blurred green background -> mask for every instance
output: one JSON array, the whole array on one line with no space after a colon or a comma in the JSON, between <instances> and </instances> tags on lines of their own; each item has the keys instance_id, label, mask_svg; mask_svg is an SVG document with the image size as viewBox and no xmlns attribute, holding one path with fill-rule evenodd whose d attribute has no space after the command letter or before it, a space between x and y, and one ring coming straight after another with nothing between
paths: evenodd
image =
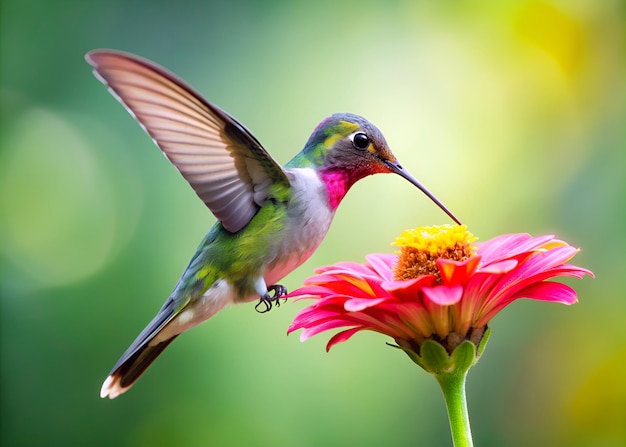
<instances>
[{"instance_id":1,"label":"blurred green background","mask_svg":"<svg viewBox=\"0 0 626 447\"><path fill-rule=\"evenodd\" d=\"M6 446L402 446L451 444L444 407L436 382L375 334L363 334L325 354L326 335L301 344L297 334L285 336L290 321L306 303L290 303L262 316L249 305L232 307L177 340L129 393L113 401L98 398L101 383L112 365L165 300L214 218L133 120L93 77L82 56L90 49L105 47L134 52L168 67L247 125L281 163L298 152L319 120L339 110L360 113L378 125L401 162L484 240L505 232L553 233L582 249L573 263L592 269L598 278L567 282L578 290L580 302L571 308L528 301L515 302L492 322L493 335L486 353L469 375L468 398L476 446L624 446L626 442L626 269L625 13L622 1L318 1L85 1L1 0L0 18L2 127L0 135L1 445ZM450 222L443 213L406 182L394 176L375 176L355 186L340 208L330 232L317 254L282 283L295 290L316 266L344 260L362 261L368 252L390 252L390 242L405 228Z\"/></svg>"}]
</instances>

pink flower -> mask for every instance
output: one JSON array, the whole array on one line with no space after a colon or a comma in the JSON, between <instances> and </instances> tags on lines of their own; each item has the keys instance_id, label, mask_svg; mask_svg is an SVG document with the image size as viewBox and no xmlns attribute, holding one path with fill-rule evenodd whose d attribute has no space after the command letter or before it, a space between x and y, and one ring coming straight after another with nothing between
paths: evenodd
<instances>
[{"instance_id":1,"label":"pink flower","mask_svg":"<svg viewBox=\"0 0 626 447\"><path fill-rule=\"evenodd\" d=\"M478 345L491 319L507 305L521 297L570 305L577 301L576 292L568 285L547 280L560 276L582 278L585 274L593 276L591 271L567 263L579 250L549 235L536 237L525 234L503 235L473 246L474 238L464 226L443 226L410 230L402 234L395 243L401 247L400 255L372 254L366 256L367 263L341 262L331 266L317 268L316 275L305 280L305 285L288 296L315 300L314 304L300 311L289 328L289 333L302 328L301 341L328 330L344 329L332 336L327 345L327 350L362 330L371 330L390 336L405 350L409 349L419 354L419 348L425 340L437 340L450 354L465 339Z\"/></svg>"}]
</instances>

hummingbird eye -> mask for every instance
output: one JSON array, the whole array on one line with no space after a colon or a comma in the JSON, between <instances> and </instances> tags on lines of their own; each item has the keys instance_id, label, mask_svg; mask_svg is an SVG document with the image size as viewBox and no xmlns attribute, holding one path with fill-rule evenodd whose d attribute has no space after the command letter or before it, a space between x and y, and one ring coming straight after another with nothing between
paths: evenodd
<instances>
[{"instance_id":1,"label":"hummingbird eye","mask_svg":"<svg viewBox=\"0 0 626 447\"><path fill-rule=\"evenodd\" d=\"M367 149L370 145L370 141L367 135L363 133L359 132L354 135L352 141L355 148L362 151Z\"/></svg>"}]
</instances>

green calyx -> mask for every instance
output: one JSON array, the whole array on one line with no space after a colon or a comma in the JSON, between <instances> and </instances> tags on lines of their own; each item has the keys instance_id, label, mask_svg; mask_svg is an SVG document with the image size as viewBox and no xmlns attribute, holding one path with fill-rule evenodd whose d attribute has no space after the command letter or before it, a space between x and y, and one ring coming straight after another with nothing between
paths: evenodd
<instances>
[{"instance_id":1,"label":"green calyx","mask_svg":"<svg viewBox=\"0 0 626 447\"><path fill-rule=\"evenodd\" d=\"M477 344L472 340L466 339L459 344L449 353L441 343L435 340L429 339L423 341L419 346L419 353L407 347L399 346L394 346L404 351L412 360L426 371L436 376L466 374L470 367L476 363L482 354L484 350L490 335L490 329L486 328Z\"/></svg>"}]
</instances>

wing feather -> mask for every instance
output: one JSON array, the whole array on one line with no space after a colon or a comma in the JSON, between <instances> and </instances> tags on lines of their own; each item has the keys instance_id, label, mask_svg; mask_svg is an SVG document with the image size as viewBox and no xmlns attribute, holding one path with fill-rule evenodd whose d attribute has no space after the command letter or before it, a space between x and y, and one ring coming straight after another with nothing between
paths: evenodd
<instances>
[{"instance_id":1,"label":"wing feather","mask_svg":"<svg viewBox=\"0 0 626 447\"><path fill-rule=\"evenodd\" d=\"M94 69L94 73L135 118L189 183L197 194L221 222L225 229L231 232L237 232L249 222L270 194L270 186L275 183L290 184L284 171L245 127L221 109L205 100L181 80L158 65L130 54L108 50L88 52L86 59Z\"/></svg>"}]
</instances>

